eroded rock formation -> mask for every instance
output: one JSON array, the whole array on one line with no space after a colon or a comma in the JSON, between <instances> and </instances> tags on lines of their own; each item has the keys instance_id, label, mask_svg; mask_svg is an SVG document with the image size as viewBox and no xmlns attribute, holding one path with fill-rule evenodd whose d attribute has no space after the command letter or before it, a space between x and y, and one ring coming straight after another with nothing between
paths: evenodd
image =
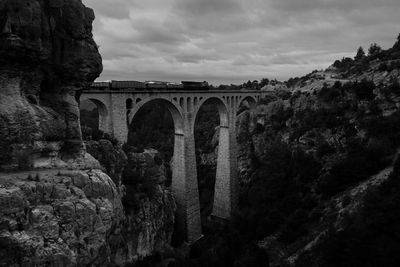
<instances>
[{"instance_id":1,"label":"eroded rock formation","mask_svg":"<svg viewBox=\"0 0 400 267\"><path fill-rule=\"evenodd\" d=\"M94 11L87 8L78 0L65 1L35 0L0 0L0 7L0 123L0 166L5 169L28 168L35 164L36 159L44 155L54 157L63 152L82 152L82 141L79 123L79 110L75 95L75 90L94 80L100 73L102 69L101 57L96 44L92 37L92 22L94 18Z\"/></svg>"}]
</instances>

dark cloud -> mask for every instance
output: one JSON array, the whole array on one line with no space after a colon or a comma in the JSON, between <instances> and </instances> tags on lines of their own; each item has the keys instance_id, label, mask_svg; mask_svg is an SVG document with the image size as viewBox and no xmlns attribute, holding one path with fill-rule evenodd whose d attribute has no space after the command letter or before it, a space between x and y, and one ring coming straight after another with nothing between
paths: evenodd
<instances>
[{"instance_id":1,"label":"dark cloud","mask_svg":"<svg viewBox=\"0 0 400 267\"><path fill-rule=\"evenodd\" d=\"M158 25L153 23L151 20L146 21L140 21L141 23L138 21L133 22L135 28L138 32L138 35L136 41L148 44L148 43L171 44L178 44L183 43L188 41L188 38L182 34L177 32L172 29L167 27L164 25Z\"/></svg>"},{"instance_id":2,"label":"dark cloud","mask_svg":"<svg viewBox=\"0 0 400 267\"><path fill-rule=\"evenodd\" d=\"M185 25L189 34L204 33L202 34L213 33L219 33L244 30L249 28L252 24L245 9L244 2L240 0L175 0L172 7L171 12L174 18L174 19L181 20Z\"/></svg>"}]
</instances>

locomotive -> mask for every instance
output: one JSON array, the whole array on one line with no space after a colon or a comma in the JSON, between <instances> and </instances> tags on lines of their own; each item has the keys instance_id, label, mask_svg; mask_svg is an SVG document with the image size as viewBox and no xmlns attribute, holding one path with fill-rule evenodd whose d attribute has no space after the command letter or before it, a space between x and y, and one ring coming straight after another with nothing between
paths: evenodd
<instances>
[{"instance_id":1,"label":"locomotive","mask_svg":"<svg viewBox=\"0 0 400 267\"><path fill-rule=\"evenodd\" d=\"M202 82L190 81L183 81L179 84L177 83L158 81L148 81L144 82L134 81L119 81L111 80L113 81L101 82L93 82L90 87L91 89L102 90L121 90L126 89L143 90L147 89L164 90L209 90L209 85L207 81Z\"/></svg>"}]
</instances>

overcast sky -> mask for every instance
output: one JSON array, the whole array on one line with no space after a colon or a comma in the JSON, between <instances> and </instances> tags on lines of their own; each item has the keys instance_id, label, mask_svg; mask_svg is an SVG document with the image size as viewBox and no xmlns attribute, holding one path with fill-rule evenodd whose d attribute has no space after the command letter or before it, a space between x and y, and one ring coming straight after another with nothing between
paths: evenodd
<instances>
[{"instance_id":1,"label":"overcast sky","mask_svg":"<svg viewBox=\"0 0 400 267\"><path fill-rule=\"evenodd\" d=\"M214 84L242 83L248 80L260 79L264 77L285 80L290 77L301 76L315 69L327 68L334 60L347 56L353 57L358 46L362 45L366 50L373 41L385 48L391 47L400 31L400 0L82 0L85 4L95 10L94 36L103 58L104 72L98 80L163 80L170 81L193 80L207 80Z\"/></svg>"}]
</instances>

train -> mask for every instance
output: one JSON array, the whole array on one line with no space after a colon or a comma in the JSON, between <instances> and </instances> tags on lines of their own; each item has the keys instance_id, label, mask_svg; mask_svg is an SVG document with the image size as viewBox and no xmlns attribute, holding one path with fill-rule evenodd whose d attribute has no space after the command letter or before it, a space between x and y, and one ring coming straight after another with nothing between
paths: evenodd
<instances>
[{"instance_id":1,"label":"train","mask_svg":"<svg viewBox=\"0 0 400 267\"><path fill-rule=\"evenodd\" d=\"M103 90L122 90L126 89L143 90L149 89L162 90L209 90L210 87L207 81L202 82L192 81L183 81L180 83L176 83L160 81L148 81L144 82L134 81L119 81L111 80L113 81L101 82L94 82L90 85L90 89Z\"/></svg>"}]
</instances>

